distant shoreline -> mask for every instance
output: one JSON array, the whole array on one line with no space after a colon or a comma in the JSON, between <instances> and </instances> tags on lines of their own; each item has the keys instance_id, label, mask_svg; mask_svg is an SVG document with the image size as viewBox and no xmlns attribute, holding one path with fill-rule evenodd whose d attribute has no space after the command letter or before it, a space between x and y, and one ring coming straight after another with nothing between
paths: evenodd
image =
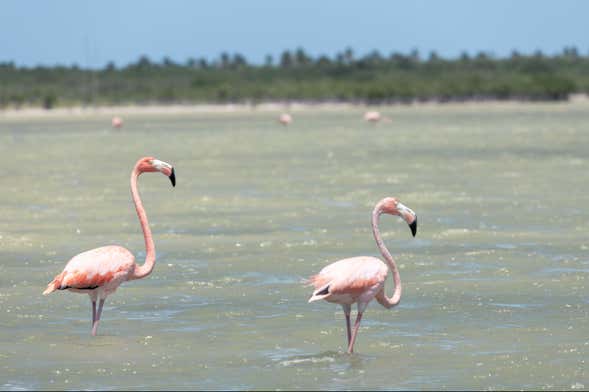
<instances>
[{"instance_id":1,"label":"distant shoreline","mask_svg":"<svg viewBox=\"0 0 589 392\"><path fill-rule=\"evenodd\" d=\"M311 110L327 111L350 110L385 110L403 108L424 108L481 107L510 108L528 105L543 105L547 106L578 105L589 106L589 94L574 94L564 101L497 100L472 100L443 102L433 101L371 105L360 103L338 102L270 102L255 104L240 103L232 104L147 104L143 105L139 104L104 106L83 106L61 107L50 109L45 109L38 107L27 107L0 109L0 119L42 117L121 115L158 115L222 113L263 112L271 113L292 112Z\"/></svg>"}]
</instances>

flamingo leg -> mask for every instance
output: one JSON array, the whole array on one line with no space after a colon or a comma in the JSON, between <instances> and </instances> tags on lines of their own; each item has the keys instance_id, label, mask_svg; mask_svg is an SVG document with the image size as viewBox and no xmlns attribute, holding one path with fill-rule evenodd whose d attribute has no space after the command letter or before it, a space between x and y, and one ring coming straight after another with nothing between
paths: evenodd
<instances>
[{"instance_id":1,"label":"flamingo leg","mask_svg":"<svg viewBox=\"0 0 589 392\"><path fill-rule=\"evenodd\" d=\"M92 334L92 336L96 336L97 330L101 315L105 299L100 299L96 316L96 318L93 323Z\"/></svg>"},{"instance_id":2,"label":"flamingo leg","mask_svg":"<svg viewBox=\"0 0 589 392\"><path fill-rule=\"evenodd\" d=\"M358 312L354 326L352 335L351 340L348 347L348 352L349 354L353 353L353 348L357 335L362 317L363 312Z\"/></svg>"},{"instance_id":3,"label":"flamingo leg","mask_svg":"<svg viewBox=\"0 0 589 392\"><path fill-rule=\"evenodd\" d=\"M92 300L92 326L93 326L96 319L96 301L94 300Z\"/></svg>"},{"instance_id":4,"label":"flamingo leg","mask_svg":"<svg viewBox=\"0 0 589 392\"><path fill-rule=\"evenodd\" d=\"M347 334L347 340L349 346L351 339L351 332L350 319L351 309L351 305L342 305L346 320Z\"/></svg>"}]
</instances>

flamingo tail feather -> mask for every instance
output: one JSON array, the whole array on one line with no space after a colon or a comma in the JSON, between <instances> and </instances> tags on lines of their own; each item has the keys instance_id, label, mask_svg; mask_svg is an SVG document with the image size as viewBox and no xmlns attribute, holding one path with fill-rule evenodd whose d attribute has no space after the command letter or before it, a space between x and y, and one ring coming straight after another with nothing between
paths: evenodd
<instances>
[{"instance_id":1,"label":"flamingo tail feather","mask_svg":"<svg viewBox=\"0 0 589 392\"><path fill-rule=\"evenodd\" d=\"M46 289L43 293L43 295L47 295L51 293L56 290L54 283L55 282L50 282L52 283L49 283Z\"/></svg>"},{"instance_id":2,"label":"flamingo tail feather","mask_svg":"<svg viewBox=\"0 0 589 392\"><path fill-rule=\"evenodd\" d=\"M61 274L57 276L47 285L47 287L43 293L43 295L47 295L55 291L61 287L61 282L62 274Z\"/></svg>"}]
</instances>

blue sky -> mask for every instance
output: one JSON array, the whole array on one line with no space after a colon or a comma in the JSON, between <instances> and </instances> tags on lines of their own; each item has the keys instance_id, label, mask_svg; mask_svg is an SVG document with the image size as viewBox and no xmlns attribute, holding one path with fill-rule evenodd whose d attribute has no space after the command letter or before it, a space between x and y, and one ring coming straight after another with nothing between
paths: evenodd
<instances>
[{"instance_id":1,"label":"blue sky","mask_svg":"<svg viewBox=\"0 0 589 392\"><path fill-rule=\"evenodd\" d=\"M285 49L303 48L313 55L326 54L331 56L350 45L359 56L376 49L385 54L395 51L406 53L415 48L424 56L434 49L443 57L455 57L464 51L474 54L482 50L499 57L509 55L514 49L526 54L540 49L547 54L559 53L565 46L576 46L582 54L589 54L589 1L583 0L444 0L364 0L360 1L332 0L234 0L170 0L162 1L140 0L0 0L0 61L14 61L19 65L77 64L83 67L101 67L111 60L118 65L128 64L144 54L158 62L165 56L183 62L190 57L217 58L222 51L244 54L249 61L262 62L267 53L276 57Z\"/></svg>"}]
</instances>

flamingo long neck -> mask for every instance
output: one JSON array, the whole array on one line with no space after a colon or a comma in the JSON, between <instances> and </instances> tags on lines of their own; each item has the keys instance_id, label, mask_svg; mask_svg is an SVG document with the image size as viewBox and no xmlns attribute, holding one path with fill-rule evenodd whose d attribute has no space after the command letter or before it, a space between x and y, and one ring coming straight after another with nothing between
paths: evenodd
<instances>
[{"instance_id":1,"label":"flamingo long neck","mask_svg":"<svg viewBox=\"0 0 589 392\"><path fill-rule=\"evenodd\" d=\"M133 200L144 236L146 251L146 255L144 264L140 266L136 265L131 279L140 279L150 274L154 268L156 255L155 251L155 247L145 210L138 192L137 183L138 178L141 173L136 165L131 175L131 191Z\"/></svg>"},{"instance_id":2,"label":"flamingo long neck","mask_svg":"<svg viewBox=\"0 0 589 392\"><path fill-rule=\"evenodd\" d=\"M372 224L373 234L378 247L385 261L393 275L394 289L393 296L390 298L383 294L383 302L379 301L383 306L389 308L395 306L400 302L402 291L401 281L399 272L395 262L392 256L384 244L378 225L380 216L382 212L382 205L378 204L375 208L372 215Z\"/></svg>"}]
</instances>

